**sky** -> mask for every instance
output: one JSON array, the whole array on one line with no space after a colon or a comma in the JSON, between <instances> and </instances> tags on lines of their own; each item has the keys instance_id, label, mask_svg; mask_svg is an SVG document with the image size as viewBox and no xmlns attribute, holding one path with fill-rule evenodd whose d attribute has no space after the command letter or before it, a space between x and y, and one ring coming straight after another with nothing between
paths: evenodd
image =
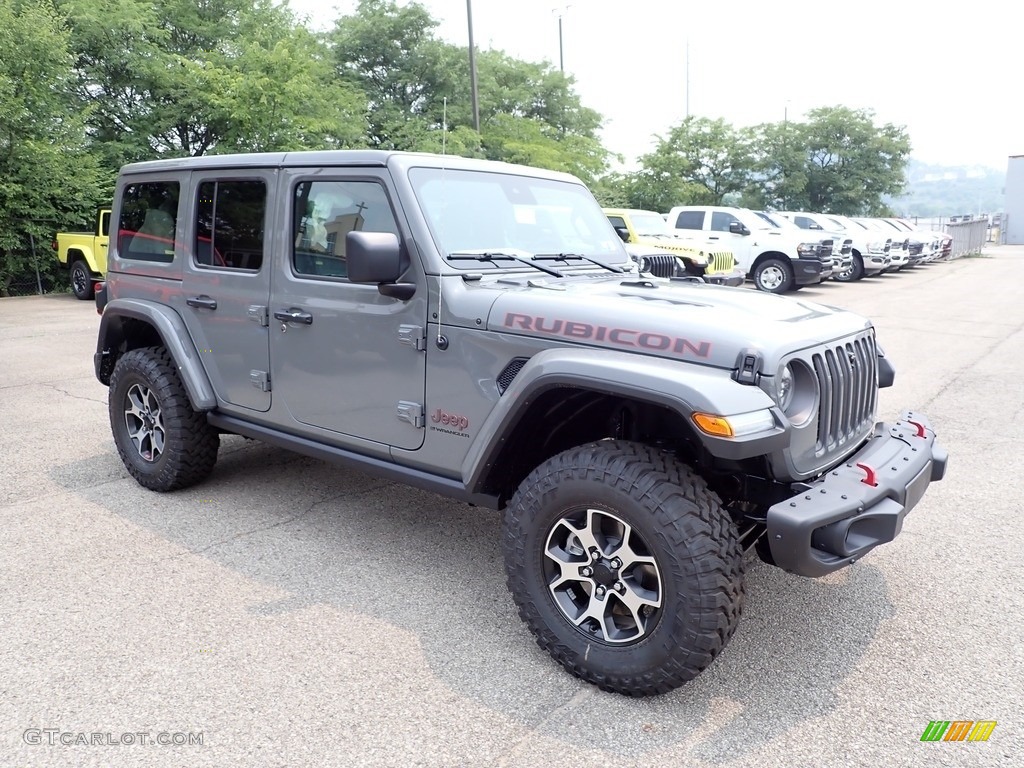
<instances>
[{"instance_id":1,"label":"sky","mask_svg":"<svg viewBox=\"0 0 1024 768\"><path fill-rule=\"evenodd\" d=\"M836 105L874 110L876 124L892 123L907 128L914 160L945 165L981 165L1006 171L1008 155L1024 155L1024 5L1013 3L1004 6L869 0L848 3L796 0L703 0L472 0L473 34L478 49L499 49L519 59L559 63L559 15L562 20L562 58L583 104L604 116L602 139L607 149L624 157L627 170L687 115L724 119L735 127L800 119L811 108ZM468 45L467 0L420 0L439 24L437 35L453 44ZM289 5L316 28L330 28L337 17L354 12L356 0L289 0Z\"/></svg>"}]
</instances>

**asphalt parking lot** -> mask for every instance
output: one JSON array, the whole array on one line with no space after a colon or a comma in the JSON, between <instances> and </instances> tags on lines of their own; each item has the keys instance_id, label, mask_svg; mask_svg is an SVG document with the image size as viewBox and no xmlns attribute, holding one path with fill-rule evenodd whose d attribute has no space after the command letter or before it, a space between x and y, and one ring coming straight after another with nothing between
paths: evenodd
<instances>
[{"instance_id":1,"label":"asphalt parking lot","mask_svg":"<svg viewBox=\"0 0 1024 768\"><path fill-rule=\"evenodd\" d=\"M504 586L497 514L238 438L225 438L213 478L193 489L164 496L145 491L127 475L112 445L104 388L91 372L98 318L90 305L65 296L0 299L0 700L0 766L654 766L1016 766L1024 763L1024 531L1024 247L1001 246L973 257L844 285L833 283L800 291L799 298L843 306L874 318L880 343L897 368L896 386L881 392L881 417L912 407L928 415L952 457L946 479L932 486L897 540L850 568L821 580L804 579L752 562L744 617L731 644L702 677L669 695L639 701L604 693L568 675L535 645ZM919 738L932 720L996 720L988 742L922 743Z\"/></svg>"}]
</instances>

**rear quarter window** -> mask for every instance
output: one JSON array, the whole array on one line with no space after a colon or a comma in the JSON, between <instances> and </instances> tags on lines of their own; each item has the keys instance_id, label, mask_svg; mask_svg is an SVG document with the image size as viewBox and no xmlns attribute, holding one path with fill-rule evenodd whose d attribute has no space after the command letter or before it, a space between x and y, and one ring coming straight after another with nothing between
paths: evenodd
<instances>
[{"instance_id":1,"label":"rear quarter window","mask_svg":"<svg viewBox=\"0 0 1024 768\"><path fill-rule=\"evenodd\" d=\"M179 193L179 183L175 181L158 181L131 184L126 186L122 195L118 231L118 254L121 259L163 263L171 263L174 257Z\"/></svg>"}]
</instances>

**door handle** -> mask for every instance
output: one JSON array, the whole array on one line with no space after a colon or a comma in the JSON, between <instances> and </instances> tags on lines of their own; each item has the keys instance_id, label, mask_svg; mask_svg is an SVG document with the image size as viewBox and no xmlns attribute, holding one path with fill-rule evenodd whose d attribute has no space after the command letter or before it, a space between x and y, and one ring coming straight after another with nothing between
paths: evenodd
<instances>
[{"instance_id":1,"label":"door handle","mask_svg":"<svg viewBox=\"0 0 1024 768\"><path fill-rule=\"evenodd\" d=\"M216 300L206 295L201 295L194 297L190 297L186 299L186 305L197 308L203 308L212 310L216 310L217 306Z\"/></svg>"},{"instance_id":2,"label":"door handle","mask_svg":"<svg viewBox=\"0 0 1024 768\"><path fill-rule=\"evenodd\" d=\"M278 310L273 313L274 318L282 322L289 323L298 323L308 325L313 324L313 316L309 313L295 308L291 308L287 310Z\"/></svg>"}]
</instances>

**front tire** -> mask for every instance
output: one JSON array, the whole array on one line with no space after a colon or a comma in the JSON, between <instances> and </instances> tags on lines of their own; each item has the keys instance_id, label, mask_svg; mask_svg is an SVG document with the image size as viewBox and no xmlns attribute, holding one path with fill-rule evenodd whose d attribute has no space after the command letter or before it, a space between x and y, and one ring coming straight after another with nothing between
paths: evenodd
<instances>
[{"instance_id":1,"label":"front tire","mask_svg":"<svg viewBox=\"0 0 1024 768\"><path fill-rule=\"evenodd\" d=\"M82 259L78 259L72 263L70 271L70 281L73 293L80 300L91 300L94 296L94 287L91 275L86 262Z\"/></svg>"},{"instance_id":2,"label":"front tire","mask_svg":"<svg viewBox=\"0 0 1024 768\"><path fill-rule=\"evenodd\" d=\"M758 290L778 294L786 293L791 290L794 283L794 278L792 266L782 259L769 258L757 264L753 273L753 281Z\"/></svg>"},{"instance_id":3,"label":"front tire","mask_svg":"<svg viewBox=\"0 0 1024 768\"><path fill-rule=\"evenodd\" d=\"M193 410L185 389L166 349L157 346L129 351L118 360L110 379L108 410L114 441L126 469L142 486L155 491L171 491L194 485L209 476L216 462L219 443L218 433L208 423L204 414Z\"/></svg>"},{"instance_id":4,"label":"front tire","mask_svg":"<svg viewBox=\"0 0 1024 768\"><path fill-rule=\"evenodd\" d=\"M569 672L608 691L636 697L664 693L686 683L708 667L729 641L738 623L743 601L743 561L736 526L703 480L668 453L625 441L601 441L565 451L544 462L522 482L505 513L503 543L508 586L523 618L541 646Z\"/></svg>"},{"instance_id":5,"label":"front tire","mask_svg":"<svg viewBox=\"0 0 1024 768\"><path fill-rule=\"evenodd\" d=\"M853 259L850 267L846 270L835 275L833 279L840 282L851 282L861 280L864 276L864 270L863 261L861 256L856 250L853 254Z\"/></svg>"}]
</instances>

